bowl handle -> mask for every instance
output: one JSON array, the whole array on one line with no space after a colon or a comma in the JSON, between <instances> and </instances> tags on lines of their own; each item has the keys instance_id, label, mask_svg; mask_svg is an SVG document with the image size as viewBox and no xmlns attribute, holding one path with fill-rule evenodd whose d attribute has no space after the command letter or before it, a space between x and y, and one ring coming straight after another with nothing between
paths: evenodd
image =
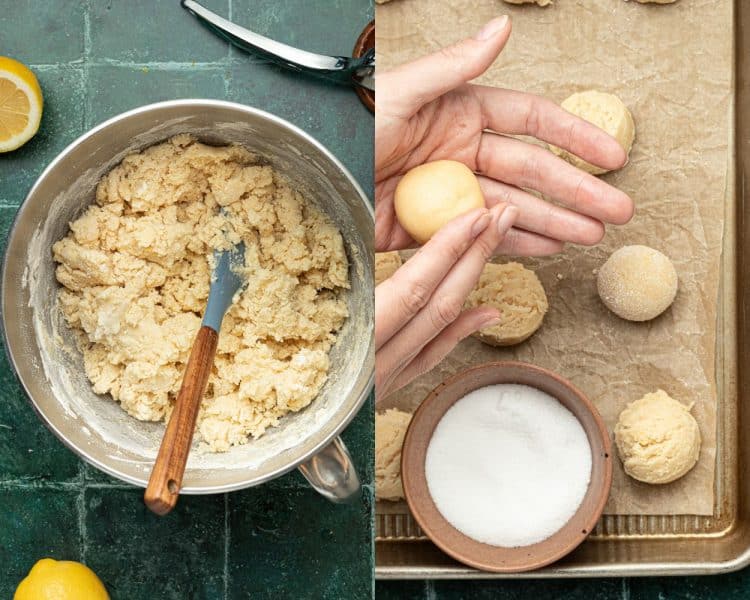
<instances>
[{"instance_id":1,"label":"bowl handle","mask_svg":"<svg viewBox=\"0 0 750 600\"><path fill-rule=\"evenodd\" d=\"M360 490L360 481L350 455L344 443L340 437L336 437L331 443L297 468L314 489L327 499L336 503L348 502L359 496Z\"/></svg>"}]
</instances>

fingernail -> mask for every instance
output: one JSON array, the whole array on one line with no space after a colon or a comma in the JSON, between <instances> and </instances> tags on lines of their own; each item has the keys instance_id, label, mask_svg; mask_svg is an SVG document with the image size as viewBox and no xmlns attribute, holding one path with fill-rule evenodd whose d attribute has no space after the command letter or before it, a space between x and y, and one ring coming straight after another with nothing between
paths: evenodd
<instances>
[{"instance_id":1,"label":"fingernail","mask_svg":"<svg viewBox=\"0 0 750 600\"><path fill-rule=\"evenodd\" d=\"M498 231L501 235L505 235L516 221L518 214L518 209L514 206L507 206L498 219L497 225Z\"/></svg>"},{"instance_id":2,"label":"fingernail","mask_svg":"<svg viewBox=\"0 0 750 600\"><path fill-rule=\"evenodd\" d=\"M487 328L500 324L501 320L499 317L493 317L482 323L481 329Z\"/></svg>"},{"instance_id":3,"label":"fingernail","mask_svg":"<svg viewBox=\"0 0 750 600\"><path fill-rule=\"evenodd\" d=\"M490 21L483 26L475 36L475 39L481 41L486 41L493 37L499 32L504 29L508 21L508 16L504 15Z\"/></svg>"},{"instance_id":4,"label":"fingernail","mask_svg":"<svg viewBox=\"0 0 750 600\"><path fill-rule=\"evenodd\" d=\"M488 212L484 212L475 222L472 226L471 231L472 236L475 237L479 236L487 227L490 224L491 216Z\"/></svg>"}]
</instances>

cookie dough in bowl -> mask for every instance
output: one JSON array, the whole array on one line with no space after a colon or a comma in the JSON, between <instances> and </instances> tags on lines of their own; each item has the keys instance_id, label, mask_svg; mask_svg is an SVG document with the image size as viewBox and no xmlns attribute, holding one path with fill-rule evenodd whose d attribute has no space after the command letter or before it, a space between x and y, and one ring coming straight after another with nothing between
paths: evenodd
<instances>
[{"instance_id":1,"label":"cookie dough in bowl","mask_svg":"<svg viewBox=\"0 0 750 600\"><path fill-rule=\"evenodd\" d=\"M225 317L207 393L198 416L198 437L211 451L225 451L263 433L285 415L306 407L316 397L329 372L328 352L348 314L343 292L349 287L347 259L341 235L328 218L256 156L239 146L211 147L185 134L127 157L98 183L95 203L70 225L71 233L53 246L57 279L64 286L59 293L59 305L69 325L79 336L86 372L96 394L110 394L133 418L159 422L168 417L181 384L182 376L209 292L211 252L244 240L248 283Z\"/></svg>"},{"instance_id":2,"label":"cookie dough in bowl","mask_svg":"<svg viewBox=\"0 0 750 600\"><path fill-rule=\"evenodd\" d=\"M75 141L54 160L30 191L10 232L3 274L3 317L9 357L39 416L68 447L99 469L132 484L145 486L164 431L164 423L134 419L110 393L95 394L80 350L81 334L71 329L57 303L60 290L52 248L71 233L70 224L83 218L90 206L105 208L97 202L97 184L126 160L185 133L216 154L234 146L256 157L246 167L271 168L273 186L292 189L304 200L300 226L305 232L305 258L293 242L273 251L271 242L256 257L255 281L281 301L292 285L301 292L308 283L322 296L332 296L323 303L338 312L342 300L348 315L336 331L315 333L316 327L327 327L316 312L301 312L270 335L272 316L264 310L252 314L255 323L240 339L232 330L223 344L239 344L236 362L248 368L246 353L256 356L252 377L231 370L232 348L219 349L227 360L216 364L217 390L209 384L208 397L230 396L218 414L204 406L195 448L190 454L183 482L183 493L216 493L256 485L303 464L324 451L334 464L350 467L343 445L336 438L366 400L373 378L373 210L362 189L338 160L309 135L273 115L243 105L211 100L180 100L148 105L112 118ZM180 263L187 272L190 261L178 260L170 267L168 255L183 243L184 236L162 233L170 209L177 212L176 222L193 227L187 247L211 247L213 238L201 229L225 220L237 222L242 235L265 228L264 219L245 210L222 217L215 197L234 192L216 179L210 185L218 191L205 200L214 206L211 220L202 218L198 209L183 210L192 200L189 194L165 200L164 216L158 238L150 239L145 229L116 227L104 240L124 250L137 241L139 252L157 248L146 261L153 277L178 272L178 281L153 287L153 296L130 303L135 311L86 325L105 342L115 325L135 327L133 316L145 314L144 325L161 324L181 303L198 317L205 307L198 308L203 288L200 269L186 296L182 297L187 277L177 270ZM156 414L172 383L170 364L179 365L184 346L192 335L184 323L195 319L187 313L169 329L154 332L141 370L126 374L129 382L164 385L146 405L143 415ZM335 255L335 249L308 245L307 228L303 224L312 215L304 207L315 208L340 236L348 265L346 278L350 287L325 290L317 285L333 272L304 266L294 275L296 261ZM279 195L272 212L285 222L273 225L274 242L282 242L285 230L297 229L292 202ZM305 408L307 390L296 390L288 375L297 370L310 375L299 383L321 386ZM141 197L163 189L130 181L130 176L113 186L123 195L131 185ZM147 368L156 351L163 362L165 378L148 380ZM279 410L289 410L257 438L250 432ZM231 387L262 402L249 410L244 400L238 409ZM208 452L203 434L214 436L216 445L230 444L227 452ZM314 369L323 347L329 345L325 374ZM190 180L180 193L204 180L200 169L191 170ZM129 269L123 289L141 285ZM230 312L223 327L236 330L238 322ZM261 200L263 194L247 194L241 205ZM235 309L250 314L252 306L241 299ZM295 308L316 300L300 293ZM311 469L305 470L313 485L321 489ZM179 175L182 167L177 159L169 171ZM227 437L206 426L218 422ZM105 219L135 216L126 210ZM274 405L266 392L279 389ZM249 249L263 243L257 232ZM120 292L112 288L113 308ZM290 310L279 301L273 310ZM127 402L132 411L141 402ZM97 277L107 277L106 272L93 271ZM256 193L266 187L258 180ZM92 292L88 301L101 300ZM236 444L244 433L247 443ZM348 494L352 486L338 487Z\"/></svg>"}]
</instances>

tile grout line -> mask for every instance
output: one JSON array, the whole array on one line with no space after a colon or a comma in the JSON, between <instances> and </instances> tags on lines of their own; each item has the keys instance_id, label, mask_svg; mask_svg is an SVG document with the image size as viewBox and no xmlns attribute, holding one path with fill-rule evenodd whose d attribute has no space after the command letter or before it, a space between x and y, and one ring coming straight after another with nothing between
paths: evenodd
<instances>
[{"instance_id":1,"label":"tile grout line","mask_svg":"<svg viewBox=\"0 0 750 600\"><path fill-rule=\"evenodd\" d=\"M127 61L116 59L102 59L98 61L90 60L55 63L32 63L28 65L32 70L49 71L60 69L83 67L115 67L135 69L149 68L155 70L171 70L176 71L201 70L214 70L222 67L241 66L247 63L269 63L269 60L249 54L242 55L230 58L225 57L215 61L202 62L188 61L147 61L143 62Z\"/></svg>"},{"instance_id":2,"label":"tile grout line","mask_svg":"<svg viewBox=\"0 0 750 600\"><path fill-rule=\"evenodd\" d=\"M629 584L629 582L627 578L622 578L622 588L621 592L622 598L624 600L630 600L631 596Z\"/></svg>"},{"instance_id":3,"label":"tile grout line","mask_svg":"<svg viewBox=\"0 0 750 600\"><path fill-rule=\"evenodd\" d=\"M76 499L76 507L78 515L78 530L80 542L79 550L80 556L80 562L86 564L86 557L88 549L86 522L85 491L86 493L86 479L85 475L86 465L82 460L79 465L80 490Z\"/></svg>"},{"instance_id":4,"label":"tile grout line","mask_svg":"<svg viewBox=\"0 0 750 600\"><path fill-rule=\"evenodd\" d=\"M224 493L224 534L225 538L224 543L224 600L229 600L229 551L230 535L229 512L229 493Z\"/></svg>"},{"instance_id":5,"label":"tile grout line","mask_svg":"<svg viewBox=\"0 0 750 600\"><path fill-rule=\"evenodd\" d=\"M227 43L227 50L225 58L226 63L226 67L223 71L224 91L224 100L230 100L231 83L232 75L231 68L233 60L233 47L231 43ZM227 20L232 21L233 15L233 7L232 0L227 0L228 8Z\"/></svg>"},{"instance_id":6,"label":"tile grout line","mask_svg":"<svg viewBox=\"0 0 750 600\"><path fill-rule=\"evenodd\" d=\"M84 10L84 45L83 68L83 82L85 95L83 121L83 130L86 131L92 126L90 122L92 110L90 88L91 36L91 24L90 20L91 4L90 0L85 3Z\"/></svg>"},{"instance_id":7,"label":"tile grout line","mask_svg":"<svg viewBox=\"0 0 750 600\"><path fill-rule=\"evenodd\" d=\"M78 516L78 527L81 544L80 545L80 562L86 564L86 558L88 549L88 545L86 521L86 507L85 503L86 485L83 484L76 500Z\"/></svg>"}]
</instances>

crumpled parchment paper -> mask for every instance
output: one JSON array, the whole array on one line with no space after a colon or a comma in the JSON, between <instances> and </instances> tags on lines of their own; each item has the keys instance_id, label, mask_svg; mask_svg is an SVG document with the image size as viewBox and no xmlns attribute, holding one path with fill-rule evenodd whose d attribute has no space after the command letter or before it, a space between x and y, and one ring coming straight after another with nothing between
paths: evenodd
<instances>
[{"instance_id":1,"label":"crumpled parchment paper","mask_svg":"<svg viewBox=\"0 0 750 600\"><path fill-rule=\"evenodd\" d=\"M731 0L682 0L670 5L646 5L620 0L555 0L553 7L512 6L497 0L399 0L377 8L378 67L381 71L473 34L486 21L501 14L511 14L514 30L506 49L479 82L538 93L559 102L575 91L593 88L617 94L634 114L637 135L628 166L603 178L629 193L636 203L636 217L625 227L609 227L604 242L595 248L569 247L559 256L521 261L537 272L548 294L550 310L541 329L528 341L509 349L493 348L471 338L461 343L436 369L383 401L379 409L394 406L412 411L440 381L472 364L515 358L549 368L567 377L594 401L611 430L625 404L661 387L680 402L691 403L704 440L698 465L684 478L664 486L643 485L627 477L616 459L612 492L607 514L713 514L716 444L716 320L722 246L727 191L733 172L731 133L733 70L733 9ZM602 305L596 291L596 271L614 249L626 244L645 244L662 251L673 260L681 283L674 307L650 323L630 323L617 318Z\"/></svg>"}]
</instances>

